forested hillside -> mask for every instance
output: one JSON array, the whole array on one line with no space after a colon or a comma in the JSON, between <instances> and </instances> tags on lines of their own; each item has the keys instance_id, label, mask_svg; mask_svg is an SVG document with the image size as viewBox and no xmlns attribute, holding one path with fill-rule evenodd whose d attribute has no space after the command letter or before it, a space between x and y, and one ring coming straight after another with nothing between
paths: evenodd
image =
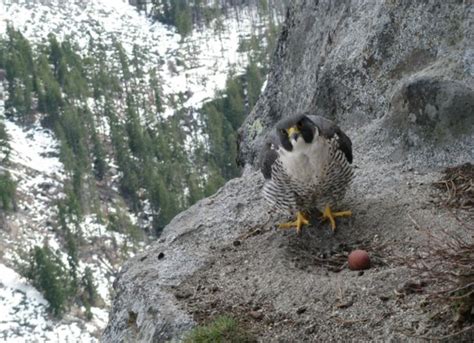
<instances>
[{"instance_id":1,"label":"forested hillside","mask_svg":"<svg viewBox=\"0 0 474 343\"><path fill-rule=\"evenodd\" d=\"M156 233L177 213L201 198L211 194L227 180L238 175L239 171L236 165L236 131L255 102L260 92L266 71L268 51L274 42L275 26L268 30L264 42L269 41L271 46L262 46L261 37L253 36L240 42L240 50L248 52L249 62L242 75L230 70L224 89L216 92L216 100L207 101L202 108L187 107L185 103L190 94L174 94L164 100L156 68L145 70L145 57L138 43L133 46L132 57L128 56L120 42L116 40L111 48L91 39L85 52L80 50L71 39L59 41L54 34L48 34L48 44L32 44L12 25L7 27L7 37L0 42L0 68L7 70L8 96L5 106L5 116L26 125L40 119L43 127L51 129L60 141L61 157L68 174L66 205L69 213L79 216L84 212L89 212L98 195L96 183L106 183L116 173L106 160L113 161L119 173L118 185L121 193L134 211L146 211L153 219L153 229ZM174 109L172 115L164 116L164 104Z\"/></svg>"},{"instance_id":2,"label":"forested hillside","mask_svg":"<svg viewBox=\"0 0 474 343\"><path fill-rule=\"evenodd\" d=\"M191 33L194 27L200 27L213 25L218 29L223 27L223 17L230 15L234 15L238 16L244 6L250 6L254 8L258 11L259 15L267 17L271 25L276 25L276 20L285 10L288 0L226 0L222 1L210 0L133 0L129 2L134 4L139 10L144 11L153 18L165 24L173 25L181 35L187 35Z\"/></svg>"},{"instance_id":3,"label":"forested hillside","mask_svg":"<svg viewBox=\"0 0 474 343\"><path fill-rule=\"evenodd\" d=\"M24 310L12 312L7 321L5 337L51 337L43 328L53 326L55 334L63 328L44 319L51 314L56 318L79 318L94 325L82 325L70 332L87 332L96 337L105 323L111 283L122 262L159 235L162 229L175 215L200 199L213 193L227 180L241 174L236 162L236 132L255 103L263 85L283 12L264 1L248 2L155 1L144 8L104 1L83 3L69 2L4 1L0 6L9 16L0 15L0 145L0 245L3 249L0 260L11 277L0 298L6 299L17 291L19 280L12 269L27 279L28 288L32 286L42 293L31 300L28 291L21 301L27 304ZM42 319L32 328L22 326L21 320Z\"/></svg>"}]
</instances>

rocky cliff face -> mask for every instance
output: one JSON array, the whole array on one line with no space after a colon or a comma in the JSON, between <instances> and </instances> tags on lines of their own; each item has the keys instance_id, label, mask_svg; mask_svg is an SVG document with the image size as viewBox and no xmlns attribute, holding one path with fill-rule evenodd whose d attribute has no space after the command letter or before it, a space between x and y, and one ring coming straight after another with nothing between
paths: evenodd
<instances>
[{"instance_id":1,"label":"rocky cliff face","mask_svg":"<svg viewBox=\"0 0 474 343\"><path fill-rule=\"evenodd\" d=\"M400 4L394 1L379 2L375 4L362 1L340 2L329 5L324 2L318 4L297 2L290 10L275 56L272 72L265 93L242 129L241 156L242 163L255 161L255 155L268 130L277 120L286 115L305 110L310 110L337 121L345 128L353 129L376 123L382 131L395 135L401 139L393 149L406 151L422 148L426 137L443 144L452 139L458 139L460 133L467 132L455 123L466 123L465 129L473 128L473 39L472 6L452 1L442 4Z\"/></svg>"},{"instance_id":2,"label":"rocky cliff face","mask_svg":"<svg viewBox=\"0 0 474 343\"><path fill-rule=\"evenodd\" d=\"M454 231L460 226L449 211L433 202L434 191L430 183L438 178L443 167L474 160L474 88L473 5L460 1L426 3L385 1L376 4L359 1L331 2L295 1L290 7L274 58L266 89L240 131L240 162L246 166L242 177L231 181L213 196L200 202L174 219L164 230L162 238L149 249L125 264L115 284L116 297L108 326L103 336L103 342L133 341L156 342L177 339L197 323L205 322L220 314L231 314L262 341L367 340L406 339L407 335L443 335L452 330L446 323L433 321L419 305L422 295L404 290L414 276L394 256L407 256L426 243L417 228ZM263 179L255 168L259 149L273 124L282 117L302 110L310 110L337 121L353 140L356 177L343 207L351 208L355 216L349 220L341 221L335 234L317 220L298 237L295 233L278 230L274 225L281 219L269 212L259 194ZM350 271L343 265L348 252L358 246L368 250L374 266L363 274ZM459 211L457 218L468 221L469 212Z\"/></svg>"}]
</instances>

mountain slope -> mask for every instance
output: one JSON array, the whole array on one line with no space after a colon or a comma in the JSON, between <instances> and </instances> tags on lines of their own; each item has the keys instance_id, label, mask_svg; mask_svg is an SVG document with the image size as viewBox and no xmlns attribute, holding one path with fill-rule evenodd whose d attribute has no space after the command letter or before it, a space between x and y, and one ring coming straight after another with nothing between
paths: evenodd
<instances>
[{"instance_id":1,"label":"mountain slope","mask_svg":"<svg viewBox=\"0 0 474 343\"><path fill-rule=\"evenodd\" d=\"M439 197L453 198L453 193L439 193L432 184L443 187L453 181L437 182L445 167L472 161L474 157L474 95L472 5L467 2L358 2L294 0L291 6L280 36L265 90L240 129L240 160L246 167L242 176L228 182L214 195L197 203L176 217L164 228L161 238L124 265L114 285L117 292L108 326L104 333L103 342L134 340L144 342L180 340L191 327L202 325L200 332L225 335L225 330L205 330L222 322L222 316L234 317L244 330L263 342L403 341L434 340L472 341L472 281L458 264L473 265L472 202L464 208L448 208ZM264 179L259 170L259 152L278 120L299 111L307 111L333 119L352 140L354 157L354 181L340 209L352 209L353 217L339 220L336 232L315 216L299 236L292 230L279 230L278 224L287 220L270 208L260 194ZM354 272L347 267L347 255L354 249L364 249L371 255L371 269ZM471 248L458 262L448 258L450 249L458 252L463 244ZM445 271L434 275L429 271L445 263ZM453 282L449 288L441 283L450 277ZM463 297L467 306L461 310L458 301ZM466 178L466 190L472 182L472 175ZM461 311L467 314L468 320L459 320ZM433 299L445 294L444 303Z\"/></svg>"},{"instance_id":2,"label":"mountain slope","mask_svg":"<svg viewBox=\"0 0 474 343\"><path fill-rule=\"evenodd\" d=\"M235 132L257 93L248 91L250 86L260 89L261 81L253 82L251 76L264 72L265 51L270 45L267 24L279 16L259 13L255 7L245 6L230 10L218 20L220 25L198 26L184 38L173 28L152 20L122 1L4 1L0 2L0 74L6 75L1 80L0 119L8 136L7 142L0 144L9 157L0 161L0 176L8 176L16 182L16 194L10 206L0 206L0 265L5 274L0 283L0 306L6 315L1 327L4 341L95 341L106 324L112 284L122 262L142 249L174 214L220 186L226 178L235 176L239 171L232 158L237 153L233 144ZM232 114L224 114L224 109L233 109Z\"/></svg>"}]
</instances>

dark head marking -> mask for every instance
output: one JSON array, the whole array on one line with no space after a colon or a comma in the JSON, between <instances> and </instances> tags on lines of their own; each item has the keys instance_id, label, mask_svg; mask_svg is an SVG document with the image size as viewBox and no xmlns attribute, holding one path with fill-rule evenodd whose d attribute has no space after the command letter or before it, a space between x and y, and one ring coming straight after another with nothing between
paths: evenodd
<instances>
[{"instance_id":1,"label":"dark head marking","mask_svg":"<svg viewBox=\"0 0 474 343\"><path fill-rule=\"evenodd\" d=\"M301 135L306 143L311 143L313 140L317 130L315 124L304 114L299 114L301 115L296 115L285 118L279 121L276 125L277 134L279 138L280 142L284 149L288 151L292 151L293 147L290 139L288 130L293 127L292 134Z\"/></svg>"}]
</instances>

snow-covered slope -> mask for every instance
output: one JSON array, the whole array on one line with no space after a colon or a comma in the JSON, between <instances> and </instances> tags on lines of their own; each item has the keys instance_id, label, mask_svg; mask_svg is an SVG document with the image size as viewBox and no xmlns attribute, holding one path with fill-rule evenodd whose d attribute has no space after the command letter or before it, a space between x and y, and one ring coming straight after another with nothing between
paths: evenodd
<instances>
[{"instance_id":1,"label":"snow-covered slope","mask_svg":"<svg viewBox=\"0 0 474 343\"><path fill-rule=\"evenodd\" d=\"M107 312L101 309L93 308L92 312L94 316L94 320L87 323L83 323L72 316L67 316L60 322L54 322L50 320L46 309L48 304L42 295L23 278L12 269L0 264L0 273L1 277L0 288L0 312L2 315L2 320L0 320L0 339L6 342L96 342L97 338L91 335L100 331L107 322Z\"/></svg>"},{"instance_id":2,"label":"snow-covered slope","mask_svg":"<svg viewBox=\"0 0 474 343\"><path fill-rule=\"evenodd\" d=\"M4 117L4 101L0 99L0 120L4 122L10 141L11 152L9 165L0 165L0 171L7 169L17 183L16 211L7 214L0 218L0 265L0 340L8 342L83 342L96 341L107 322L107 312L110 302L112 282L123 258L133 255L133 249L141 249L144 245L136 245L127 250L132 244L126 235L109 230L97 215L85 215L78 227L87 249L79 255L79 272L83 272L87 266L91 269L103 304L91 309L93 317L91 321L85 321L82 308L71 308L61 320L54 319L47 311L48 303L42 295L13 269L35 245L48 246L67 264L64 237L57 233L57 201L65 197L63 181L69 177L59 158L59 143L53 133L40 125L40 118L26 126ZM224 88L229 71L241 72L248 63L247 52L239 52L240 41L261 30L265 20L260 17L255 9L243 8L229 11L219 30L213 25L195 29L189 37L182 38L174 28L152 21L122 0L0 0L0 35L4 34L8 24L12 25L33 43L47 42L49 33L53 33L61 40L67 37L77 44L79 52L89 49L90 41L110 47L119 41L132 59L134 45L138 46L145 62L144 70L157 69L165 110L163 116L171 116L178 106L196 108L214 97L216 91ZM101 205L111 212L116 211L117 205L115 199L120 197L114 183L110 188L110 199L104 200ZM184 95L184 102L177 104L171 100L177 94ZM125 210L132 223L138 218ZM107 134L107 121L102 132ZM114 167L109 159L109 166Z\"/></svg>"},{"instance_id":3,"label":"snow-covered slope","mask_svg":"<svg viewBox=\"0 0 474 343\"><path fill-rule=\"evenodd\" d=\"M29 250L35 246L48 245L67 264L67 254L63 252L62 243L53 228L53 220L57 213L56 200L64 196L61 181L65 177L63 168L58 158L58 144L50 131L42 128L37 123L27 130L22 128L16 123L6 120L5 125L10 138L10 163L8 169L17 183L17 192L16 211L8 214L5 219L6 225L0 229L0 242L2 249L0 260L13 265L15 261L21 261ZM2 316L0 323L0 339L9 342L36 342L52 341L56 342L73 341L97 341L93 334L97 335L107 322L107 308L92 308L93 320L85 323L73 314L66 315L60 322L52 320L46 310L48 303L28 282L11 269L0 263L0 312ZM110 262L100 259L97 252L90 259L83 259L78 267L82 270L89 266L93 272L98 287L98 292L108 306L110 296L109 291L113 277L110 272ZM90 245L98 236L103 240L112 239L116 242L124 239L121 234L108 231L102 226L102 232L97 232L98 223L87 216L83 222L83 226L88 228L85 237ZM0 116L3 112L3 105L0 109Z\"/></svg>"},{"instance_id":4,"label":"snow-covered slope","mask_svg":"<svg viewBox=\"0 0 474 343\"><path fill-rule=\"evenodd\" d=\"M60 38L71 37L84 52L88 47L90 40L111 46L114 40L119 41L131 57L134 44L138 44L145 55L146 69L158 67L162 90L165 95L184 93L190 96L183 105L197 107L205 100L213 99L216 90L224 89L226 79L230 70L241 71L247 64L247 53L238 51L240 41L261 29L264 23L255 9L243 8L237 13L231 9L219 32L213 24L208 27L196 28L191 35L183 39L174 28L158 22L152 22L143 14L139 13L124 0L54 0L46 1L44 6L40 1L22 0L4 0L3 9L0 8L0 32L5 30L7 23L12 24L33 42L47 42L47 34L53 32ZM171 115L176 108L167 106L166 114Z\"/></svg>"}]
</instances>

